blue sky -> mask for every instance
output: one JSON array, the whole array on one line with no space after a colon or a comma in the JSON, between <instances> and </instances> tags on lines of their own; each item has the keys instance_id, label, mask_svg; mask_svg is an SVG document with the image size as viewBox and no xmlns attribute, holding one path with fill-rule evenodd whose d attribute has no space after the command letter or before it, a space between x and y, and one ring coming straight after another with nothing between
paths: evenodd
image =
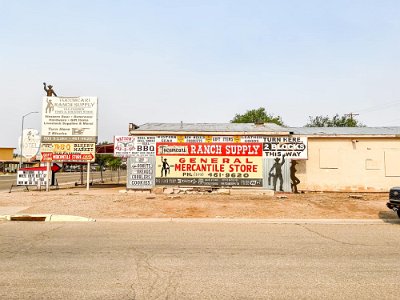
<instances>
[{"instance_id":1,"label":"blue sky","mask_svg":"<svg viewBox=\"0 0 400 300\"><path fill-rule=\"evenodd\" d=\"M400 55L400 1L362 0L235 1L6 1L0 0L0 97L2 105L1 130L1 146L17 147L22 115L32 111L40 111L44 80L52 85L59 96L99 96L99 141L111 141L113 136L127 134L129 122L140 124L151 122L229 122L235 114L264 106L269 113L281 116L288 126L304 126L309 116L359 113L359 120L369 126L399 126L400 90L399 79ZM40 129L40 113L26 117L25 126Z\"/></svg>"}]
</instances>

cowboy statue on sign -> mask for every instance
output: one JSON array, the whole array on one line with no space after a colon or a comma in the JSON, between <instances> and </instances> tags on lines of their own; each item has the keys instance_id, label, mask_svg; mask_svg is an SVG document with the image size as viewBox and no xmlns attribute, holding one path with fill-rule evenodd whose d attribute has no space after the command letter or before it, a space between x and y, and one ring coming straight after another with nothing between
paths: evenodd
<instances>
[{"instance_id":1,"label":"cowboy statue on sign","mask_svg":"<svg viewBox=\"0 0 400 300\"><path fill-rule=\"evenodd\" d=\"M53 86L51 85L46 86L46 83L44 82L43 81L44 89L46 92L48 97L52 97L53 96L57 97L57 95L53 89Z\"/></svg>"}]
</instances>

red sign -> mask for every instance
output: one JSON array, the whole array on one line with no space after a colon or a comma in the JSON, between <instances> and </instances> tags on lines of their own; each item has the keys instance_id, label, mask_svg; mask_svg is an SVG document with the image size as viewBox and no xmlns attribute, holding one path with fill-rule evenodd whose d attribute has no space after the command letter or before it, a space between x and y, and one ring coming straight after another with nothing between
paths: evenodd
<instances>
[{"instance_id":1,"label":"red sign","mask_svg":"<svg viewBox=\"0 0 400 300\"><path fill-rule=\"evenodd\" d=\"M47 161L45 162L52 161L86 161L88 162L93 160L94 158L93 154L89 153L90 154L59 154L48 152L42 152L42 161Z\"/></svg>"},{"instance_id":2,"label":"red sign","mask_svg":"<svg viewBox=\"0 0 400 300\"><path fill-rule=\"evenodd\" d=\"M51 168L51 171L55 173L57 173L61 168L58 164L54 163L53 164Z\"/></svg>"},{"instance_id":3,"label":"red sign","mask_svg":"<svg viewBox=\"0 0 400 300\"><path fill-rule=\"evenodd\" d=\"M20 171L46 171L47 169L47 167L43 166L45 167L35 167L25 168L21 168ZM61 168L58 164L54 163L51 167L51 171L55 173L58 172Z\"/></svg>"},{"instance_id":4,"label":"red sign","mask_svg":"<svg viewBox=\"0 0 400 300\"><path fill-rule=\"evenodd\" d=\"M262 156L263 149L262 148L262 143L157 143L156 146L157 156L168 156L172 155L177 156Z\"/></svg>"},{"instance_id":5,"label":"red sign","mask_svg":"<svg viewBox=\"0 0 400 300\"><path fill-rule=\"evenodd\" d=\"M53 154L53 160L58 161L78 161L76 160L83 161L91 161L94 157L91 153L89 154Z\"/></svg>"},{"instance_id":6,"label":"red sign","mask_svg":"<svg viewBox=\"0 0 400 300\"><path fill-rule=\"evenodd\" d=\"M41 152L41 161L47 162L51 162L53 159L53 153L51 152Z\"/></svg>"}]
</instances>

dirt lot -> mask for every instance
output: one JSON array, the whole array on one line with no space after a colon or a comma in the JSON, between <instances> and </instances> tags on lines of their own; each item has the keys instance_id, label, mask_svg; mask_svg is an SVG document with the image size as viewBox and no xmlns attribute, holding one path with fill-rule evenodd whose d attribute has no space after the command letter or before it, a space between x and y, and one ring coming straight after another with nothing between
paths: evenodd
<instances>
[{"instance_id":1,"label":"dirt lot","mask_svg":"<svg viewBox=\"0 0 400 300\"><path fill-rule=\"evenodd\" d=\"M294 194L278 194L271 196L249 194L245 195L226 195L206 193L202 194L179 194L175 195L141 193L135 192L121 193L125 190L124 186L104 186L94 187L88 191L79 187L59 189L48 192L40 191L18 191L10 193L0 192L0 206L19 206L30 207L21 213L37 213L66 214L97 218L202 218L286 218L303 219L326 218L350 218L359 219L363 218L376 219L380 218L385 219L397 218L396 214L391 211L385 206L388 197L387 193L368 193L364 194L346 193L316 193ZM350 195L361 195L360 199L351 198ZM279 198L284 195L288 198Z\"/></svg>"}]
</instances>

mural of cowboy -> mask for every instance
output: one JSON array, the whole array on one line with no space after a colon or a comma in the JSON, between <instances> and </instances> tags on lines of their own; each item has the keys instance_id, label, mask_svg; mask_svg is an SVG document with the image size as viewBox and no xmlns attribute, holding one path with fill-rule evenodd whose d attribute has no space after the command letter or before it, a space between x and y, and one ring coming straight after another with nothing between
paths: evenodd
<instances>
[{"instance_id":1,"label":"mural of cowboy","mask_svg":"<svg viewBox=\"0 0 400 300\"><path fill-rule=\"evenodd\" d=\"M281 163L279 158L275 158L275 161L269 172L269 177L273 177L273 182L274 190L275 192L277 187L277 183L278 179L280 182L280 186L279 191L283 191L283 185L282 166L284 165L285 161L285 157L283 154L282 159Z\"/></svg>"}]
</instances>

